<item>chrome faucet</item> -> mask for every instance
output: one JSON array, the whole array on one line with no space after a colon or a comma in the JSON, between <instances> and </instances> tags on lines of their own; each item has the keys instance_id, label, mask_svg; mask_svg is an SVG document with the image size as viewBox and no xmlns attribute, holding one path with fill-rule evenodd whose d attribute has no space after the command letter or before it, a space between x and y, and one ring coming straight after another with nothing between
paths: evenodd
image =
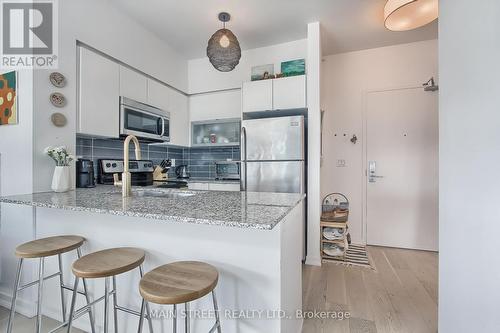
<instances>
[{"instance_id":1,"label":"chrome faucet","mask_svg":"<svg viewBox=\"0 0 500 333\"><path fill-rule=\"evenodd\" d=\"M126 137L124 144L124 164L121 183L122 189L122 197L129 197L132 195L131 186L132 185L131 178L131 174L129 170L129 149L130 141L133 141L135 148L135 159L140 161L141 157L141 152L139 142L137 138L133 134ZM117 181L118 175L115 175L115 185L120 185L120 182Z\"/></svg>"}]
</instances>

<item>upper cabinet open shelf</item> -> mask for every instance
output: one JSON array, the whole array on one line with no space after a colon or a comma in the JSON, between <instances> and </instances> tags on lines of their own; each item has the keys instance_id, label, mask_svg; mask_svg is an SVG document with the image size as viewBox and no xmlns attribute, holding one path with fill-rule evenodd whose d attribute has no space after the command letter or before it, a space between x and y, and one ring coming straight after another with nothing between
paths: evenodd
<instances>
[{"instance_id":1,"label":"upper cabinet open shelf","mask_svg":"<svg viewBox=\"0 0 500 333\"><path fill-rule=\"evenodd\" d=\"M241 123L239 118L235 118L231 119L226 119L202 121L198 121L192 122L192 147L228 146L238 146L240 143L240 131Z\"/></svg>"},{"instance_id":2,"label":"upper cabinet open shelf","mask_svg":"<svg viewBox=\"0 0 500 333\"><path fill-rule=\"evenodd\" d=\"M296 76L248 82L243 83L242 90L242 105L243 113L250 112L255 112L277 110L302 109L307 108L306 91L306 75Z\"/></svg>"}]
</instances>

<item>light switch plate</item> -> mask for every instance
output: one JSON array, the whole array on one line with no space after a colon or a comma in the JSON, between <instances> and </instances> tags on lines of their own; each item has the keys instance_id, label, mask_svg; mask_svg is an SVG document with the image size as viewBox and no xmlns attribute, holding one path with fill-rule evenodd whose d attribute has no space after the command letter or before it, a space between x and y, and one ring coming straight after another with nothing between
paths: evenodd
<instances>
[{"instance_id":1,"label":"light switch plate","mask_svg":"<svg viewBox=\"0 0 500 333\"><path fill-rule=\"evenodd\" d=\"M338 159L337 162L337 167L345 167L346 165L346 161L343 159Z\"/></svg>"}]
</instances>

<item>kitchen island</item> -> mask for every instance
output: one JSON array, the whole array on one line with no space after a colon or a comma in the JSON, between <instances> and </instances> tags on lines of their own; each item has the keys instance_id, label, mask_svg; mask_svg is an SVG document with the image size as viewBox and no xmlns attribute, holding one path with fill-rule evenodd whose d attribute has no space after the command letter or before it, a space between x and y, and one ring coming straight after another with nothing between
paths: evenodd
<instances>
[{"instance_id":1,"label":"kitchen island","mask_svg":"<svg viewBox=\"0 0 500 333\"><path fill-rule=\"evenodd\" d=\"M112 247L129 246L140 247L147 251L145 266L146 271L165 263L180 260L200 260L214 265L220 272L219 286L217 287L223 332L300 332L302 320L296 317L296 311L302 308L301 266L304 219L303 195L297 194L209 191L144 189L134 188L132 197L122 198L120 189L108 186L99 186L93 189L79 189L65 193L40 193L0 198L3 206L25 205L33 207L34 225L34 234L36 238L65 234L78 234L89 240L82 249L86 253ZM120 304L137 309L140 303L138 291L139 272L130 272L118 276L118 300ZM47 282L43 312L49 317L60 319L58 284ZM157 332L168 332L171 325L168 312L171 308L152 305L152 310L160 315L154 321ZM208 332L213 320L206 318L207 312L199 312L193 316L202 316L192 321L192 331ZM137 317L120 314L120 332L135 332L137 325ZM190 305L193 311L212 310L210 299L206 297ZM96 298L103 294L103 280L90 281L91 297ZM70 264L74 259L72 255L65 255L66 283L71 284ZM83 316L74 325L88 331L88 320ZM57 260L47 260L46 275L56 269ZM102 308L100 304L96 308L98 324L102 324ZM14 256L11 252L1 256Z\"/></svg>"}]
</instances>

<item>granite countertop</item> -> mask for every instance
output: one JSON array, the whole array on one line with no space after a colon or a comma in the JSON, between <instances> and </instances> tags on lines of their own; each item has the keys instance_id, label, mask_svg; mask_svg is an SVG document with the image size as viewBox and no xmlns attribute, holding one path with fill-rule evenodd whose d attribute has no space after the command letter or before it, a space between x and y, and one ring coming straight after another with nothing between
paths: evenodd
<instances>
[{"instance_id":1,"label":"granite countertop","mask_svg":"<svg viewBox=\"0 0 500 333\"><path fill-rule=\"evenodd\" d=\"M12 196L0 197L0 202L33 206L38 207L90 212L123 216L138 217L165 221L166 224L171 221L267 230L273 229L305 196L301 194L246 192L202 191L170 189L140 188L133 187L134 196L127 198L122 198L121 189L111 186L102 185L91 189L78 189L63 193L46 192Z\"/></svg>"}]
</instances>

